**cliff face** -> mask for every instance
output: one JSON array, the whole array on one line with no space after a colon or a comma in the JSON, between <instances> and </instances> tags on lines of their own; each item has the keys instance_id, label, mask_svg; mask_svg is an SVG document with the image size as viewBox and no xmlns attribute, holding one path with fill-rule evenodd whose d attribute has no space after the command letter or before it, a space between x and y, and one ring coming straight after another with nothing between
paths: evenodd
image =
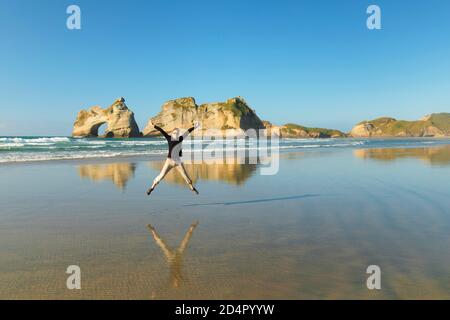
<instances>
[{"instance_id":1,"label":"cliff face","mask_svg":"<svg viewBox=\"0 0 450 320\"><path fill-rule=\"evenodd\" d=\"M197 105L194 98L188 97L168 101L164 103L159 114L149 120L143 132L143 136L155 136L160 134L153 126L158 125L168 132L176 128L186 129L192 126L194 121L199 121L202 126L193 132L193 135L201 135L205 134L219 136L241 136L247 129L264 130L266 135L275 135L286 138L320 138L359 137L441 137L450 136L450 113L440 113L432 114L416 121L407 121L384 117L369 121L364 121L356 125L348 135L338 130L319 128L310 128L291 123L279 126L274 125L267 121L262 121L241 97L231 98L224 102L209 103ZM134 113L126 106L124 97L115 101L111 106L105 109L95 106L87 110L81 110L78 114L73 129L72 135L76 137L97 137L99 126L106 124L105 136L121 138L142 136L134 117ZM205 130L216 130L211 132Z\"/></svg>"},{"instance_id":2,"label":"cliff face","mask_svg":"<svg viewBox=\"0 0 450 320\"><path fill-rule=\"evenodd\" d=\"M358 124L351 130L350 135L353 137L439 137L450 136L450 113L437 113L426 116L419 120L415 121L411 121L397 120L393 118L384 117L369 121L364 121Z\"/></svg>"},{"instance_id":3,"label":"cliff face","mask_svg":"<svg viewBox=\"0 0 450 320\"><path fill-rule=\"evenodd\" d=\"M168 101L164 103L159 114L149 120L148 124L143 131L143 136L152 136L159 135L158 131L154 129L154 125L158 125L166 131L169 132L176 128L182 128L186 129L192 126L193 121L200 121L202 125L200 129L194 131L193 135L201 135L206 129L213 129L217 130L217 135L224 135L225 130L230 130L226 133L233 135L240 135L246 130L252 128L256 130L261 129L265 129L263 123L252 109L247 104L243 98L238 97L229 99L225 102L208 103L199 105L196 104L195 99L191 97L187 97Z\"/></svg>"},{"instance_id":4,"label":"cliff face","mask_svg":"<svg viewBox=\"0 0 450 320\"><path fill-rule=\"evenodd\" d=\"M342 132L338 130L331 129L317 128L310 128L302 126L295 124L286 124L281 126L277 126L272 124L268 121L263 121L266 129L266 135L274 134L280 137L289 138L338 138L347 136Z\"/></svg>"},{"instance_id":5,"label":"cliff face","mask_svg":"<svg viewBox=\"0 0 450 320\"><path fill-rule=\"evenodd\" d=\"M127 137L139 137L140 135L139 129L134 117L134 113L126 106L124 98L118 98L109 108L103 109L97 105L87 110L81 110L78 114L73 129L72 135L75 137L98 137L98 130L101 125L106 124L105 136L122 138Z\"/></svg>"}]
</instances>

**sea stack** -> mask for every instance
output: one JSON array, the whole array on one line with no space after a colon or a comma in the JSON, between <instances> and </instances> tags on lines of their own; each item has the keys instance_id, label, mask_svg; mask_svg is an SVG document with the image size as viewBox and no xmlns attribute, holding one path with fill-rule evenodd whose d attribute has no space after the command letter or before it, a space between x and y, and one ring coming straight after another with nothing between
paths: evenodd
<instances>
[{"instance_id":1,"label":"sea stack","mask_svg":"<svg viewBox=\"0 0 450 320\"><path fill-rule=\"evenodd\" d=\"M248 105L244 99L240 97L231 98L224 102L207 103L198 105L193 97L186 97L168 101L164 103L159 114L149 120L147 125L143 131L143 136L154 136L159 135L158 131L154 129L154 125L158 125L168 132L176 128L187 128L191 127L194 121L200 121L202 125L200 130L194 130L193 135L202 135L205 130L211 129L216 130L215 135L222 136L226 134L238 136L243 134L246 130L251 129L259 130L264 128L262 121Z\"/></svg>"},{"instance_id":2,"label":"sea stack","mask_svg":"<svg viewBox=\"0 0 450 320\"><path fill-rule=\"evenodd\" d=\"M78 114L75 122L73 128L72 136L77 137L98 137L98 130L101 125L106 124L107 126L104 137L113 138L120 138L137 137L141 136L139 129L134 117L134 113L129 109L125 103L125 99L122 97L114 101L114 102L110 107L103 109L99 106L94 106L86 110L81 110Z\"/></svg>"}]
</instances>

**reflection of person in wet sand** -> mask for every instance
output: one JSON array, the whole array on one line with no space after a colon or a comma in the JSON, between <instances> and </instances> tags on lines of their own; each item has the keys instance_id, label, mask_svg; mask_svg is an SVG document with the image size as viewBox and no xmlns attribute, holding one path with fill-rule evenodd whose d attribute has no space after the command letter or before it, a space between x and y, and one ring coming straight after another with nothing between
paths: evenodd
<instances>
[{"instance_id":1,"label":"reflection of person in wet sand","mask_svg":"<svg viewBox=\"0 0 450 320\"><path fill-rule=\"evenodd\" d=\"M181 135L179 130L181 129L175 128L170 135L163 130L163 129L156 125L153 127L156 129L166 138L169 147L168 156L162 169L159 175L155 178L151 187L146 191L149 196L156 186L166 175L172 168L176 168L179 172L192 191L198 194L197 189L193 186L192 181L188 175L181 159L182 155L182 143L185 138L195 129L199 127L199 123L195 122L194 127L192 127L186 131Z\"/></svg>"},{"instance_id":2,"label":"reflection of person in wet sand","mask_svg":"<svg viewBox=\"0 0 450 320\"><path fill-rule=\"evenodd\" d=\"M160 248L164 255L169 266L170 272L170 282L173 287L176 288L180 287L181 283L183 280L182 272L183 256L184 252L187 247L191 237L194 230L198 226L198 221L195 221L190 227L186 233L178 248L174 250L168 246L162 238L158 234L153 226L149 224L147 227L152 235L155 242Z\"/></svg>"}]
</instances>

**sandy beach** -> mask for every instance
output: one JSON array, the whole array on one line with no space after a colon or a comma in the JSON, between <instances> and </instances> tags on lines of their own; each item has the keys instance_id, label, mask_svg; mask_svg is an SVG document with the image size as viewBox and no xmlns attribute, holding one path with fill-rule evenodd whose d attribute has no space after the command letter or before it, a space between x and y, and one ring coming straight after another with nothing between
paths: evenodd
<instances>
[{"instance_id":1,"label":"sandy beach","mask_svg":"<svg viewBox=\"0 0 450 320\"><path fill-rule=\"evenodd\" d=\"M25 311L55 313L54 303L70 306L70 314L90 315L96 307L103 318L109 312L129 318L133 312L149 314L152 319L237 318L287 319L309 309L315 314L350 315L384 315L384 299L390 309L398 306L400 315L437 312L437 306L421 305L419 300L450 300L450 1L346 1L314 0L284 1L231 0L223 1L63 1L59 0L27 1L4 0L0 2L1 39L0 64L1 111L0 116L0 296L15 314ZM33 300L31 308L17 306L21 300Z\"/></svg>"},{"instance_id":2,"label":"sandy beach","mask_svg":"<svg viewBox=\"0 0 450 320\"><path fill-rule=\"evenodd\" d=\"M450 175L450 145L428 147L362 148L285 152L280 155L280 170L275 176L261 176L259 164L186 164L200 192L198 196L193 195L173 171L149 198L144 193L162 165L163 158L134 158L37 162L0 165L0 299L351 299L450 299L450 190L448 186ZM366 290L367 265L380 265L383 275L382 290ZM66 267L79 264L82 274L82 290L71 291L66 288Z\"/></svg>"}]
</instances>

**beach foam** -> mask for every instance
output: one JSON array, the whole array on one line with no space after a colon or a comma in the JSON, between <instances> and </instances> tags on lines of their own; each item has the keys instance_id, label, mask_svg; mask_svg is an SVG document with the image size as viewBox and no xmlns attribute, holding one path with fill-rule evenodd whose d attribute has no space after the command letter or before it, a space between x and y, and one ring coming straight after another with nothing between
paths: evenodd
<instances>
[{"instance_id":1,"label":"beach foam","mask_svg":"<svg viewBox=\"0 0 450 320\"><path fill-rule=\"evenodd\" d=\"M167 144L164 138L107 139L95 138L45 137L0 137L0 163L60 160L125 157L139 156L164 155L167 151ZM371 148L405 146L417 147L450 143L450 140L440 139L340 139L300 139L288 138L279 140L279 145L270 147L265 140L258 140L239 141L219 139L191 140L186 140L183 151L187 153L208 151L231 147L235 150L257 150L268 146L271 150L278 149L285 151L302 149L303 150L316 150L336 148Z\"/></svg>"}]
</instances>

